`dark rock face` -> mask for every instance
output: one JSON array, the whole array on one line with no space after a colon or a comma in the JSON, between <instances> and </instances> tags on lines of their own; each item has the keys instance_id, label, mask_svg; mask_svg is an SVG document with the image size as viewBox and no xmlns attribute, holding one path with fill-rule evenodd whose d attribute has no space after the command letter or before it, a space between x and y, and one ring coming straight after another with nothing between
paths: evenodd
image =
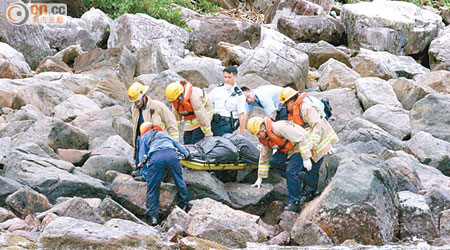
<instances>
[{"instance_id":1,"label":"dark rock face","mask_svg":"<svg viewBox=\"0 0 450 250\"><path fill-rule=\"evenodd\" d=\"M335 45L341 45L344 40L344 28L340 21L328 16L297 16L293 17L281 17L278 21L278 27L279 31L292 39L297 42L309 42L313 43L318 42L322 40Z\"/></svg>"},{"instance_id":2,"label":"dark rock face","mask_svg":"<svg viewBox=\"0 0 450 250\"><path fill-rule=\"evenodd\" d=\"M398 199L395 194L397 187L392 170L382 161L362 156L358 157L353 156L346 158L340 162L339 167L333 179L329 185L323 192L319 198L309 203L300 216L297 222L309 220L318 225L328 236L334 244L339 244L348 239L354 239L365 244L371 244L382 245L393 240L395 236L395 230L398 224ZM354 227L355 223L360 226Z\"/></svg>"},{"instance_id":3,"label":"dark rock face","mask_svg":"<svg viewBox=\"0 0 450 250\"><path fill-rule=\"evenodd\" d=\"M53 206L49 202L47 198L43 195L35 191L29 189L21 188L9 196L6 200L6 204L14 210L18 214L24 217L29 214L32 214L36 212L41 212L49 209Z\"/></svg>"},{"instance_id":4,"label":"dark rock face","mask_svg":"<svg viewBox=\"0 0 450 250\"><path fill-rule=\"evenodd\" d=\"M192 26L193 31L190 35L188 46L189 49L197 55L212 57L212 58L217 57L217 44L220 42L226 42L236 44L236 45L249 40L251 44L254 48L258 43L260 38L261 29L259 24L255 24L243 19L235 19L227 17L203 17L197 20L196 20L194 16L194 20L189 20L187 24L197 21L200 21L198 26Z\"/></svg>"}]
</instances>

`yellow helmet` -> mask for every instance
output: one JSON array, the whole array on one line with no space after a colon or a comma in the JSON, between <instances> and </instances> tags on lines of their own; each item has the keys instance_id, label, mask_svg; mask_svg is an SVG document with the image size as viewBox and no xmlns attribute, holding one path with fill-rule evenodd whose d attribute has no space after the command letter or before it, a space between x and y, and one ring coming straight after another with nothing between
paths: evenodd
<instances>
[{"instance_id":1,"label":"yellow helmet","mask_svg":"<svg viewBox=\"0 0 450 250\"><path fill-rule=\"evenodd\" d=\"M141 98L142 96L146 94L149 88L149 87L139 82L134 82L128 89L128 94L130 103L131 102L135 102Z\"/></svg>"},{"instance_id":2,"label":"yellow helmet","mask_svg":"<svg viewBox=\"0 0 450 250\"><path fill-rule=\"evenodd\" d=\"M297 91L290 87L284 87L280 93L279 98L279 100L283 106L285 103L286 102L298 93Z\"/></svg>"},{"instance_id":3,"label":"yellow helmet","mask_svg":"<svg viewBox=\"0 0 450 250\"><path fill-rule=\"evenodd\" d=\"M264 121L265 120L261 117L253 117L249 119L247 123L247 128L248 130L251 134L256 135L260 132L261 126L261 125Z\"/></svg>"},{"instance_id":4,"label":"yellow helmet","mask_svg":"<svg viewBox=\"0 0 450 250\"><path fill-rule=\"evenodd\" d=\"M181 83L179 81L177 82L173 82L167 85L165 92L166 98L171 102L175 101L184 91L184 89Z\"/></svg>"}]
</instances>

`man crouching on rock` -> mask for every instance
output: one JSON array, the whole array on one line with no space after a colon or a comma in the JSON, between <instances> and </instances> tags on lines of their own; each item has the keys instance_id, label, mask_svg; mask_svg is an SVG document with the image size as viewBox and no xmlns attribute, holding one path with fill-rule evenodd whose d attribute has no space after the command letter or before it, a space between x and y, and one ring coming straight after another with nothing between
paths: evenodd
<instances>
[{"instance_id":1,"label":"man crouching on rock","mask_svg":"<svg viewBox=\"0 0 450 250\"><path fill-rule=\"evenodd\" d=\"M138 159L139 165L142 166L141 173L144 178L147 182L146 207L146 217L149 223L153 226L158 225L158 217L160 188L165 169L170 173L175 183L180 201L179 207L187 212L192 206L189 202L190 198L188 193L187 188L182 176L182 167L179 158L180 154L184 158L188 157L189 153L180 143L171 138L169 134L160 127L149 122L144 122L140 127L140 132L142 136L140 141Z\"/></svg>"},{"instance_id":2,"label":"man crouching on rock","mask_svg":"<svg viewBox=\"0 0 450 250\"><path fill-rule=\"evenodd\" d=\"M288 196L288 203L284 210L287 211L300 212L301 208L301 200L302 196L299 175L303 168L311 169L311 160L310 162L312 143L307 131L300 126L291 122L283 120L281 121L274 121L269 117L265 117L253 117L248 120L247 124L247 128L252 135L257 135L259 140L263 145L260 154L258 169L258 178L253 186L260 187L263 178L267 178L269 174L269 168L274 167L276 171L287 180ZM272 155L273 149L277 149L276 153Z\"/></svg>"}]
</instances>

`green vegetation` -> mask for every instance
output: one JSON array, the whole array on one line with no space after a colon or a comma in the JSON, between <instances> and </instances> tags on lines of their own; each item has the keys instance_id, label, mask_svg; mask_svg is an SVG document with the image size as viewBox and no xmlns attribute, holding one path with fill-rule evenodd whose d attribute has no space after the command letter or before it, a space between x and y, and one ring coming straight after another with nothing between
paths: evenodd
<instances>
[{"instance_id":1,"label":"green vegetation","mask_svg":"<svg viewBox=\"0 0 450 250\"><path fill-rule=\"evenodd\" d=\"M126 13L134 14L137 13L142 13L147 14L155 18L166 20L171 23L186 29L186 21L182 19L181 9L173 6L175 4L191 9L203 14L220 10L218 6L206 0L139 0L123 0L119 1L115 0L84 0L85 12L92 7L100 9L114 19Z\"/></svg>"}]
</instances>

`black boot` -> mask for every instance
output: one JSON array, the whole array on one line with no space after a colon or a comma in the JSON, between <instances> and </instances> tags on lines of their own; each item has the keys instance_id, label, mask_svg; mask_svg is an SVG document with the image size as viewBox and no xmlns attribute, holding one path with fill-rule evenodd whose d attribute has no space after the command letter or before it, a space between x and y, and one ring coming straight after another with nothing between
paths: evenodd
<instances>
[{"instance_id":1,"label":"black boot","mask_svg":"<svg viewBox=\"0 0 450 250\"><path fill-rule=\"evenodd\" d=\"M145 218L145 222L150 225L153 226L159 225L158 224L158 218L154 216L146 216Z\"/></svg>"},{"instance_id":2,"label":"black boot","mask_svg":"<svg viewBox=\"0 0 450 250\"><path fill-rule=\"evenodd\" d=\"M133 170L131 174L134 178L135 177L141 176L140 169L141 171L141 167L137 167L134 171Z\"/></svg>"},{"instance_id":3,"label":"black boot","mask_svg":"<svg viewBox=\"0 0 450 250\"><path fill-rule=\"evenodd\" d=\"M316 193L315 192L312 192L304 194L300 200L300 203L306 203L311 201L316 197Z\"/></svg>"},{"instance_id":4,"label":"black boot","mask_svg":"<svg viewBox=\"0 0 450 250\"><path fill-rule=\"evenodd\" d=\"M284 207L284 211L300 212L301 210L301 205L299 201L296 201L288 204Z\"/></svg>"}]
</instances>

